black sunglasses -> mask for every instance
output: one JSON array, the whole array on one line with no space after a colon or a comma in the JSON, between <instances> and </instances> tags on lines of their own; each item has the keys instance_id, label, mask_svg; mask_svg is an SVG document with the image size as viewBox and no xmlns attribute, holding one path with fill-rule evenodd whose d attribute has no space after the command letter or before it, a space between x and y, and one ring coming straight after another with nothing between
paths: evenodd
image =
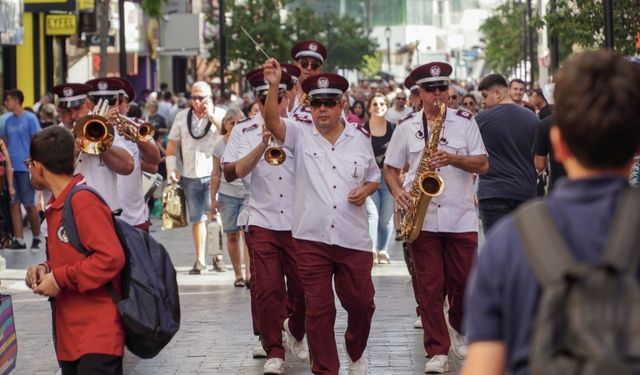
<instances>
[{"instance_id":1,"label":"black sunglasses","mask_svg":"<svg viewBox=\"0 0 640 375\"><path fill-rule=\"evenodd\" d=\"M438 90L441 92L447 91L448 89L448 85L438 85L434 86L421 86L421 89L427 92L432 93Z\"/></svg>"},{"instance_id":2,"label":"black sunglasses","mask_svg":"<svg viewBox=\"0 0 640 375\"><path fill-rule=\"evenodd\" d=\"M332 108L339 104L341 100L337 99L311 99L310 102L310 106L313 108L319 108L323 105L327 108Z\"/></svg>"},{"instance_id":3,"label":"black sunglasses","mask_svg":"<svg viewBox=\"0 0 640 375\"><path fill-rule=\"evenodd\" d=\"M191 96L191 99L195 101L202 101L209 97L207 96Z\"/></svg>"},{"instance_id":4,"label":"black sunglasses","mask_svg":"<svg viewBox=\"0 0 640 375\"><path fill-rule=\"evenodd\" d=\"M322 64L316 61L312 61L305 59L301 59L297 61L299 62L299 63L302 68L307 69L310 65L310 69L313 70L317 70Z\"/></svg>"},{"instance_id":5,"label":"black sunglasses","mask_svg":"<svg viewBox=\"0 0 640 375\"><path fill-rule=\"evenodd\" d=\"M258 99L262 105L265 105L267 96L265 95L260 95L259 94ZM280 104L284 96L284 94L279 94L278 97L278 101L277 99L278 104Z\"/></svg>"}]
</instances>

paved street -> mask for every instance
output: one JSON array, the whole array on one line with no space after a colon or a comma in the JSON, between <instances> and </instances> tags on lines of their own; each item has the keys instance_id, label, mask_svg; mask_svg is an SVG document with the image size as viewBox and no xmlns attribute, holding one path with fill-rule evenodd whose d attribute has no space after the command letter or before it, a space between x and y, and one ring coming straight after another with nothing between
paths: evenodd
<instances>
[{"instance_id":1,"label":"paved street","mask_svg":"<svg viewBox=\"0 0 640 375\"><path fill-rule=\"evenodd\" d=\"M251 350L257 341L251 332L249 292L246 288L233 288L233 271L195 276L186 274L193 263L190 227L163 232L158 229L152 234L167 247L179 272L178 279L181 295L182 321L180 330L169 345L155 358L143 361L128 353L125 358L125 374L261 374L263 361L251 358ZM415 320L415 307L410 280L403 261L399 242L394 242L392 250L392 265L376 266L373 271L376 294L376 311L366 354L371 374L421 374L426 361L422 344L422 332L411 327ZM44 252L0 250L0 254L6 259L8 269L0 273L3 289L14 296L14 311L19 345L17 374L55 374L57 367L51 337L51 317L49 305L44 299L32 294L24 285L25 266L44 260ZM346 316L336 300L338 311L336 334L342 365L342 372L346 374L347 359L342 338L346 324ZM309 364L287 361L286 375L310 374ZM453 374L459 370L460 362L449 362Z\"/></svg>"}]
</instances>

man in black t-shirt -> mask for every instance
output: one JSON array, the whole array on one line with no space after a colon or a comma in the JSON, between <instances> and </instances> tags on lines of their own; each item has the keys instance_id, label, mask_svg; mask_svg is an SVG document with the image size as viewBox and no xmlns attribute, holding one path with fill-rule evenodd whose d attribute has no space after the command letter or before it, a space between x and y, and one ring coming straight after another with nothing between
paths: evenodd
<instances>
[{"instance_id":1,"label":"man in black t-shirt","mask_svg":"<svg viewBox=\"0 0 640 375\"><path fill-rule=\"evenodd\" d=\"M534 164L538 173L542 173L547 166L547 155L549 155L549 179L548 192L551 192L555 183L560 177L564 177L566 174L564 167L554 159L554 152L551 146L550 137L550 130L555 121L555 116L551 115L542 120L539 128L537 132L534 147Z\"/></svg>"},{"instance_id":2,"label":"man in black t-shirt","mask_svg":"<svg viewBox=\"0 0 640 375\"><path fill-rule=\"evenodd\" d=\"M536 196L536 173L532 156L532 150L535 134L539 126L539 120L533 112L513 102L510 98L505 78L498 74L489 74L480 83L478 89L482 94L484 103L487 109L479 113L476 118L489 158L489 173L480 176L478 194L480 212L485 232L489 230L497 220L510 212L523 202Z\"/></svg>"}]
</instances>

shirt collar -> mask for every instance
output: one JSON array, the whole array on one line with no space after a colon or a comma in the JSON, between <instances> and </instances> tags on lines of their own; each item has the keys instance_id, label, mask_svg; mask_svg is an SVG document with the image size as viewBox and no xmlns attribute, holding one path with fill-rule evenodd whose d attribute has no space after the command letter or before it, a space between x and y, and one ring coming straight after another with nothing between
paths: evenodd
<instances>
[{"instance_id":1,"label":"shirt collar","mask_svg":"<svg viewBox=\"0 0 640 375\"><path fill-rule=\"evenodd\" d=\"M67 196L70 192L72 188L79 184L86 184L85 178L81 173L74 175L72 179L65 188L60 195L56 198L52 195L47 205L46 209L53 209L58 210L62 208L64 204L65 200Z\"/></svg>"},{"instance_id":2,"label":"shirt collar","mask_svg":"<svg viewBox=\"0 0 640 375\"><path fill-rule=\"evenodd\" d=\"M560 199L579 202L590 201L606 196L619 193L624 188L628 185L628 180L621 176L612 174L606 174L591 177L572 180L565 177L558 180L552 193L552 197Z\"/></svg>"}]
</instances>

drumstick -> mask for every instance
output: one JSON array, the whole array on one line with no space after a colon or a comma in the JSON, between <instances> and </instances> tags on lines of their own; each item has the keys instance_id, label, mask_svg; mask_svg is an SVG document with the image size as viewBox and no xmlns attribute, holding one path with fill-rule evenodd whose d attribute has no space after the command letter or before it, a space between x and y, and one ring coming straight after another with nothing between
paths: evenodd
<instances>
[{"instance_id":1,"label":"drumstick","mask_svg":"<svg viewBox=\"0 0 640 375\"><path fill-rule=\"evenodd\" d=\"M267 59L270 59L270 57L261 47L252 37L245 29L242 25L240 25L241 29L260 51L265 55Z\"/></svg>"}]
</instances>

